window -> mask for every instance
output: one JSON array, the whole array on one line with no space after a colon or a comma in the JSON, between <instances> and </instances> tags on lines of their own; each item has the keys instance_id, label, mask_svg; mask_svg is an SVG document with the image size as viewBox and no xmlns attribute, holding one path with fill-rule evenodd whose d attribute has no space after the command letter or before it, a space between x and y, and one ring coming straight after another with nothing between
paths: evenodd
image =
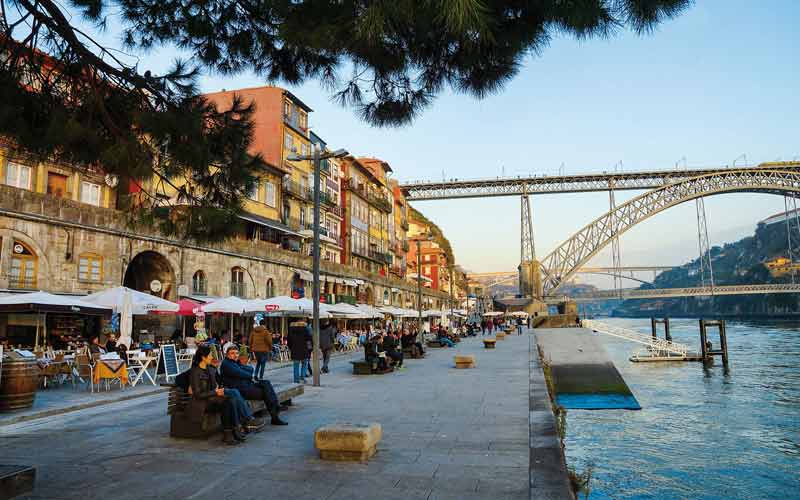
<instances>
[{"instance_id":1,"label":"window","mask_svg":"<svg viewBox=\"0 0 800 500\"><path fill-rule=\"evenodd\" d=\"M308 125L308 118L307 113L306 113L302 111L298 111L299 117L299 124L300 128L305 129L307 129Z\"/></svg>"},{"instance_id":2,"label":"window","mask_svg":"<svg viewBox=\"0 0 800 500\"><path fill-rule=\"evenodd\" d=\"M259 201L259 182L256 182L249 193L248 194L248 198L254 201Z\"/></svg>"},{"instance_id":3,"label":"window","mask_svg":"<svg viewBox=\"0 0 800 500\"><path fill-rule=\"evenodd\" d=\"M194 273L192 280L192 290L193 294L202 295L206 295L207 291L207 282L205 273L201 270Z\"/></svg>"},{"instance_id":4,"label":"window","mask_svg":"<svg viewBox=\"0 0 800 500\"><path fill-rule=\"evenodd\" d=\"M90 182L83 181L81 184L81 196L80 198L83 203L92 204L90 205L100 206L100 198L101 186Z\"/></svg>"},{"instance_id":5,"label":"window","mask_svg":"<svg viewBox=\"0 0 800 500\"><path fill-rule=\"evenodd\" d=\"M12 247L11 266L9 278L9 287L15 289L35 289L37 286L37 271L38 259L36 255L28 246L21 242L15 240Z\"/></svg>"},{"instance_id":6,"label":"window","mask_svg":"<svg viewBox=\"0 0 800 500\"><path fill-rule=\"evenodd\" d=\"M275 292L274 291L274 283L272 278L267 279L266 288L266 298L270 298L274 297Z\"/></svg>"},{"instance_id":7,"label":"window","mask_svg":"<svg viewBox=\"0 0 800 500\"><path fill-rule=\"evenodd\" d=\"M301 230L305 228L305 215L306 213L304 208L300 207L299 215L300 217L300 228Z\"/></svg>"},{"instance_id":8,"label":"window","mask_svg":"<svg viewBox=\"0 0 800 500\"><path fill-rule=\"evenodd\" d=\"M284 102L284 115L289 118L292 114L292 106L291 104L288 100Z\"/></svg>"},{"instance_id":9,"label":"window","mask_svg":"<svg viewBox=\"0 0 800 500\"><path fill-rule=\"evenodd\" d=\"M287 132L286 134L285 132L284 145L287 152L291 152L295 150L293 143L293 139L291 134Z\"/></svg>"},{"instance_id":10,"label":"window","mask_svg":"<svg viewBox=\"0 0 800 500\"><path fill-rule=\"evenodd\" d=\"M245 272L243 268L239 267L235 267L231 269L231 295L242 298L246 298L246 289L244 280L244 276Z\"/></svg>"},{"instance_id":11,"label":"window","mask_svg":"<svg viewBox=\"0 0 800 500\"><path fill-rule=\"evenodd\" d=\"M304 155L308 155L309 153L310 148L308 144L302 143L301 144L301 154Z\"/></svg>"},{"instance_id":12,"label":"window","mask_svg":"<svg viewBox=\"0 0 800 500\"><path fill-rule=\"evenodd\" d=\"M79 256L79 265L78 278L80 281L93 282L98 282L102 281L103 275L103 259L101 256L94 254L83 254Z\"/></svg>"},{"instance_id":13,"label":"window","mask_svg":"<svg viewBox=\"0 0 800 500\"><path fill-rule=\"evenodd\" d=\"M267 181L265 184L265 203L269 206L275 208L276 206L276 191L275 184L271 182Z\"/></svg>"},{"instance_id":14,"label":"window","mask_svg":"<svg viewBox=\"0 0 800 500\"><path fill-rule=\"evenodd\" d=\"M6 168L5 183L10 186L30 190L31 188L31 174L32 172L31 167L11 162L8 162Z\"/></svg>"}]
</instances>

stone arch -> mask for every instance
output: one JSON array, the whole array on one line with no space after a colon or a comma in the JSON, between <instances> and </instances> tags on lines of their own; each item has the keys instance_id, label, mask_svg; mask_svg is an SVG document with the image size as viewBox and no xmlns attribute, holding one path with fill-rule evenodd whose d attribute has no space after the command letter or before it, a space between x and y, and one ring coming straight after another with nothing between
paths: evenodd
<instances>
[{"instance_id":1,"label":"stone arch","mask_svg":"<svg viewBox=\"0 0 800 500\"><path fill-rule=\"evenodd\" d=\"M139 253L129 262L126 269L123 282L124 286L140 291L153 294L168 300L177 300L177 287L174 269L168 258L154 250L147 250ZM161 288L157 293L151 289L151 284L157 280L161 284Z\"/></svg>"},{"instance_id":2,"label":"stone arch","mask_svg":"<svg viewBox=\"0 0 800 500\"><path fill-rule=\"evenodd\" d=\"M583 227L541 260L543 295L551 295L594 256L614 239L639 223L667 209L685 202L706 196L737 192L762 192L772 194L800 193L800 172L754 168L711 173L681 180L647 192L620 205Z\"/></svg>"},{"instance_id":3,"label":"stone arch","mask_svg":"<svg viewBox=\"0 0 800 500\"><path fill-rule=\"evenodd\" d=\"M0 248L0 276L9 276L11 263L10 256L13 255L13 241L17 240L29 248L36 256L38 261L37 272L36 289L49 290L51 286L50 277L50 263L48 257L43 248L37 241L24 232L9 228L0 228L0 238L3 248Z\"/></svg>"}]
</instances>

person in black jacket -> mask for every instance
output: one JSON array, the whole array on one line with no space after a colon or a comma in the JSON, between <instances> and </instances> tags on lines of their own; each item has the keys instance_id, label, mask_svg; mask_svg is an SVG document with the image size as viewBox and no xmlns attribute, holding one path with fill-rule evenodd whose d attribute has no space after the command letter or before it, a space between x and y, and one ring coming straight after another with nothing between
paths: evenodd
<instances>
[{"instance_id":1,"label":"person in black jacket","mask_svg":"<svg viewBox=\"0 0 800 500\"><path fill-rule=\"evenodd\" d=\"M305 377L308 367L308 360L310 356L310 349L308 343L308 331L306 321L295 321L290 324L287 338L287 342L293 364L293 374L295 383L305 383Z\"/></svg>"},{"instance_id":2,"label":"person in black jacket","mask_svg":"<svg viewBox=\"0 0 800 500\"><path fill-rule=\"evenodd\" d=\"M209 405L220 411L223 425L223 442L230 445L235 445L244 440L243 436L239 431L240 424L233 399L225 396L225 390L217 385L215 368L211 365L212 357L210 348L206 345L202 345L197 348L190 372L190 383L192 398L190 405L190 418L195 421L202 419Z\"/></svg>"},{"instance_id":3,"label":"person in black jacket","mask_svg":"<svg viewBox=\"0 0 800 500\"><path fill-rule=\"evenodd\" d=\"M329 369L328 365L330 360L332 350L333 350L337 332L335 325L329 322L325 322L320 330L320 338L319 342L322 355L323 364L321 370L324 373L328 373Z\"/></svg>"},{"instance_id":4,"label":"person in black jacket","mask_svg":"<svg viewBox=\"0 0 800 500\"><path fill-rule=\"evenodd\" d=\"M393 360L397 368L402 368L404 356L401 350L398 350L398 341L394 333L391 332L383 337L383 350L385 351L387 356Z\"/></svg>"},{"instance_id":5,"label":"person in black jacket","mask_svg":"<svg viewBox=\"0 0 800 500\"><path fill-rule=\"evenodd\" d=\"M239 361L239 348L234 345L228 348L225 354L226 356L221 365L221 373L223 385L227 388L237 389L245 400L263 400L270 415L272 425L287 425L287 423L279 418L280 406L277 396L271 383L266 380L253 382L254 368L250 366L244 365Z\"/></svg>"}]
</instances>

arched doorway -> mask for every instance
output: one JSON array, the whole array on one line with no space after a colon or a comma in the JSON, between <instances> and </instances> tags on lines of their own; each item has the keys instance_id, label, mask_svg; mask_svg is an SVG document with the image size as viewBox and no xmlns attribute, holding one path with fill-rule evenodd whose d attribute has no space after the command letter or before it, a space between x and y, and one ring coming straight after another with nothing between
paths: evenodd
<instances>
[{"instance_id":1,"label":"arched doorway","mask_svg":"<svg viewBox=\"0 0 800 500\"><path fill-rule=\"evenodd\" d=\"M133 260L128 264L123 281L124 286L143 292L152 294L168 300L175 300L175 277L173 269L166 257L154 251L144 251L135 256Z\"/></svg>"}]
</instances>

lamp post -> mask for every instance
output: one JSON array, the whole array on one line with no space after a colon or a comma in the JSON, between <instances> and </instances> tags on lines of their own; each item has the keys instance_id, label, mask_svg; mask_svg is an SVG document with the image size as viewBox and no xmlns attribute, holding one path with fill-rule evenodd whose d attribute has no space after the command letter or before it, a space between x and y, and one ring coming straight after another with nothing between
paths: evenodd
<instances>
[{"instance_id":1,"label":"lamp post","mask_svg":"<svg viewBox=\"0 0 800 500\"><path fill-rule=\"evenodd\" d=\"M322 152L317 144L313 144L312 155L289 155L286 160L293 161L313 161L314 178L313 199L313 253L312 257L313 265L313 300L312 331L313 357L312 355L313 386L320 386L319 349L319 336L320 268L320 178L321 160L326 159L343 157L349 154L346 150L342 149L330 152Z\"/></svg>"}]
</instances>

